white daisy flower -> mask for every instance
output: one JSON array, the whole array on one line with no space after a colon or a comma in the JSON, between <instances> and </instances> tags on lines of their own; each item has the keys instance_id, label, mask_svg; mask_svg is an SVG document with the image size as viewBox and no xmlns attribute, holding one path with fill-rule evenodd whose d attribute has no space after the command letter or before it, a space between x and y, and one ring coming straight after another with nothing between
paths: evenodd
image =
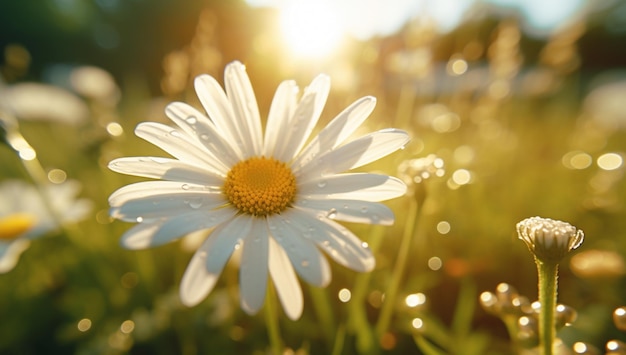
<instances>
[{"instance_id":1,"label":"white daisy flower","mask_svg":"<svg viewBox=\"0 0 626 355\"><path fill-rule=\"evenodd\" d=\"M185 103L175 102L167 106L166 114L179 127L150 122L140 123L135 130L136 135L161 148L177 159L154 157L127 157L114 160L109 165L110 169L121 173L164 180L135 183L121 188L110 195L111 215L121 220L140 223L122 235L121 242L125 248L138 249L157 246L197 230L213 229L194 255L181 280L180 296L184 305L193 306L203 300L213 289L223 268L235 250L241 249L240 280L241 307L249 314L255 314L263 305L268 278L272 279L284 310L290 319L299 319L303 308L303 297L296 275L318 287L326 286L331 278L330 266L320 249L341 265L360 272L371 271L376 263L371 251L350 231L334 220L389 225L394 221L393 211L378 202L403 195L407 188L401 180L386 175L344 172L372 162L397 150L408 142L408 133L395 129L381 130L348 142L343 143L363 122L375 107L375 97L364 97L351 104L305 145L320 116L330 90L330 79L323 75L316 77L298 100L298 88L294 81L284 81L278 88L270 109L264 134L256 100L243 64L234 61L225 68L225 92L213 77L206 75L195 78L195 89L208 116Z\"/></svg>"},{"instance_id":2,"label":"white daisy flower","mask_svg":"<svg viewBox=\"0 0 626 355\"><path fill-rule=\"evenodd\" d=\"M5 273L13 269L19 260L20 255L29 247L31 241L59 227L59 218L61 223L69 223L76 222L86 217L92 206L91 201L84 199L75 199L81 187L79 182L71 180L58 184L47 185L41 193L36 187L19 180L8 180L0 183L0 273ZM43 200L42 193L47 195L50 206ZM54 214L50 212L50 208L54 209Z\"/></svg>"}]
</instances>

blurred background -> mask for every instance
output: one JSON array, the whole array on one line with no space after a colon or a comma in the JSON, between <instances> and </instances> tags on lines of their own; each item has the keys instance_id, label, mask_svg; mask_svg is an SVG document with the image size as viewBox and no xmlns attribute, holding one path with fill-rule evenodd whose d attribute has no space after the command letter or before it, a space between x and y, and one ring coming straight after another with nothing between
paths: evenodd
<instances>
[{"instance_id":1,"label":"blurred background","mask_svg":"<svg viewBox=\"0 0 626 355\"><path fill-rule=\"evenodd\" d=\"M197 243L194 236L155 249L128 252L118 245L119 236L131 225L109 219L107 196L117 188L140 179L114 174L105 167L114 157L165 154L132 134L135 125L142 121L168 122L162 110L169 101L180 100L199 105L191 84L196 74L207 73L221 81L225 64L237 59L246 65L263 117L268 111L274 91L282 80L295 79L302 88L319 73L331 75L332 89L320 122L326 123L357 98L376 95L379 104L366 124L367 131L393 126L409 131L412 139L405 149L362 169L401 177L409 186L408 196L387 202L397 215L393 228L347 224L376 252L377 268L362 275L333 264L333 280L326 290L304 285L305 311L297 323L280 314L281 335L287 354L515 354L534 348L535 330L516 323L528 303L536 300L537 276L532 256L514 232L517 221L536 215L566 221L585 231L586 241L560 267L558 300L576 313L559 332L564 353L603 354L610 339L626 342L625 321L612 312L626 303L626 187L624 181L626 147L626 3L621 1L423 0L342 0L338 1L238 0L33 0L0 2L0 105L3 138L0 153L0 246L16 257L0 265L0 354L264 354L270 351L263 313L249 317L238 308L237 265L230 263L216 289L199 307L185 308L178 299L178 283ZM496 307L484 291L498 297Z\"/></svg>"}]
</instances>

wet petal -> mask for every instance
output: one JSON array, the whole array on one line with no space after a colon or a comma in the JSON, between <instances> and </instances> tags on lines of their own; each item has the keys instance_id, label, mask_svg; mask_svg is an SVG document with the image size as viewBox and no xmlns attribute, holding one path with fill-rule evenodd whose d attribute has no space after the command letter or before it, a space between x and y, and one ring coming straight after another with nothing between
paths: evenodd
<instances>
[{"instance_id":1,"label":"wet petal","mask_svg":"<svg viewBox=\"0 0 626 355\"><path fill-rule=\"evenodd\" d=\"M218 159L221 160L224 165L229 167L237 163L244 156L238 151L233 150L236 148L223 138L222 133L218 131L213 122L196 109L184 103L179 102L175 102L168 105L165 111L168 117L186 132L190 135L196 137L198 141Z\"/></svg>"},{"instance_id":2,"label":"wet petal","mask_svg":"<svg viewBox=\"0 0 626 355\"><path fill-rule=\"evenodd\" d=\"M233 111L236 126L246 148L244 151L244 158L248 158L254 156L258 156L262 154L262 131L259 111L255 95L244 65L237 61L231 63L226 67L225 74L225 89Z\"/></svg>"},{"instance_id":3,"label":"wet petal","mask_svg":"<svg viewBox=\"0 0 626 355\"><path fill-rule=\"evenodd\" d=\"M282 82L277 89L271 105L266 126L264 142L264 156L275 156L274 152L277 142L281 142L280 137L284 137L289 126L289 122L297 104L297 98L298 88L294 80L288 80Z\"/></svg>"},{"instance_id":4,"label":"wet petal","mask_svg":"<svg viewBox=\"0 0 626 355\"><path fill-rule=\"evenodd\" d=\"M231 208L226 208L210 211L202 211L184 214L170 218L158 220L146 220L131 228L122 235L120 242L123 247L133 250L158 246L166 243L192 232L210 228L233 218L237 211Z\"/></svg>"},{"instance_id":5,"label":"wet petal","mask_svg":"<svg viewBox=\"0 0 626 355\"><path fill-rule=\"evenodd\" d=\"M136 135L157 146L178 159L190 163L206 166L210 171L214 171L221 175L225 176L228 171L228 167L214 157L211 153L192 137L181 131L166 125L152 122L143 122L138 125L135 130Z\"/></svg>"},{"instance_id":6,"label":"wet petal","mask_svg":"<svg viewBox=\"0 0 626 355\"><path fill-rule=\"evenodd\" d=\"M240 247L242 241L251 233L252 223L253 219L248 215L242 214L237 216L229 222L218 226L211 234L208 239L210 240L210 248L208 252L206 264L207 270L216 272L221 270L228 259L234 250Z\"/></svg>"},{"instance_id":7,"label":"wet petal","mask_svg":"<svg viewBox=\"0 0 626 355\"><path fill-rule=\"evenodd\" d=\"M124 186L115 191L110 195L108 200L111 207L118 207L127 202L132 200L153 197L162 196L164 201L172 195L196 196L199 195L214 195L221 196L221 190L214 187L188 183L171 181L145 181Z\"/></svg>"},{"instance_id":8,"label":"wet petal","mask_svg":"<svg viewBox=\"0 0 626 355\"><path fill-rule=\"evenodd\" d=\"M218 82L212 77L208 75L200 75L195 78L194 83L195 90L202 105L209 117L214 123L219 131L223 136L225 140L233 143L233 149L242 153L245 147L236 125L231 105L226 94Z\"/></svg>"},{"instance_id":9,"label":"wet petal","mask_svg":"<svg viewBox=\"0 0 626 355\"><path fill-rule=\"evenodd\" d=\"M326 126L313 139L296 159L292 165L293 169L297 170L312 160L320 154L326 153L339 145L355 131L367 118L373 110L376 104L376 99L370 96L366 96L356 101L338 115Z\"/></svg>"},{"instance_id":10,"label":"wet petal","mask_svg":"<svg viewBox=\"0 0 626 355\"><path fill-rule=\"evenodd\" d=\"M206 263L207 251L210 246L207 239L200 248L195 253L187 267L181 281L180 290L180 297L183 304L189 307L195 306L207 297L216 284L221 272L209 272L206 268Z\"/></svg>"},{"instance_id":11,"label":"wet petal","mask_svg":"<svg viewBox=\"0 0 626 355\"><path fill-rule=\"evenodd\" d=\"M358 200L332 199L320 199L304 198L296 201L295 206L310 210L314 215L355 223L379 224L384 225L392 225L394 221L394 214L388 207L380 203Z\"/></svg>"},{"instance_id":12,"label":"wet petal","mask_svg":"<svg viewBox=\"0 0 626 355\"><path fill-rule=\"evenodd\" d=\"M276 242L271 236L269 239L269 270L279 298L287 316L292 320L296 320L300 318L303 310L303 297L301 288L291 263L286 253Z\"/></svg>"},{"instance_id":13,"label":"wet petal","mask_svg":"<svg viewBox=\"0 0 626 355\"><path fill-rule=\"evenodd\" d=\"M270 233L287 254L292 264L297 272L305 281L319 287L323 287L327 286L331 278L330 268L326 259L319 251L315 245L302 237L300 231L292 225L292 221L288 218L282 215L274 215L267 218Z\"/></svg>"},{"instance_id":14,"label":"wet petal","mask_svg":"<svg viewBox=\"0 0 626 355\"><path fill-rule=\"evenodd\" d=\"M252 226L249 235L244 239L241 259L240 272L240 284L241 306L244 311L249 314L255 314L262 306L264 302L266 292L268 272L269 239L267 225L264 219L260 218L252 218Z\"/></svg>"},{"instance_id":15,"label":"wet petal","mask_svg":"<svg viewBox=\"0 0 626 355\"><path fill-rule=\"evenodd\" d=\"M343 173L304 182L300 182L298 185L298 191L300 195L327 195L337 193L342 193L352 191L357 191L363 189L382 185L391 178L388 175L364 173Z\"/></svg>"},{"instance_id":16,"label":"wet petal","mask_svg":"<svg viewBox=\"0 0 626 355\"><path fill-rule=\"evenodd\" d=\"M313 178L326 175L339 173L362 166L379 159L401 148L408 142L409 138L408 134L402 130L394 129L387 129L372 133L348 143L313 160L294 173L302 177L302 181L307 181Z\"/></svg>"},{"instance_id":17,"label":"wet petal","mask_svg":"<svg viewBox=\"0 0 626 355\"><path fill-rule=\"evenodd\" d=\"M199 166L190 164L186 162L174 159L158 157L125 157L113 160L109 163L108 168L116 172L129 175L151 178L192 183L204 185L217 186L222 186L224 182L224 178L212 171L207 170Z\"/></svg>"},{"instance_id":18,"label":"wet petal","mask_svg":"<svg viewBox=\"0 0 626 355\"><path fill-rule=\"evenodd\" d=\"M303 210L296 209L292 209L285 217L293 220L295 224L302 228L302 232L305 237L315 243L338 263L353 270L361 272L367 272L372 270L375 265L375 260L369 248L355 235L345 227L327 218L314 215Z\"/></svg>"},{"instance_id":19,"label":"wet petal","mask_svg":"<svg viewBox=\"0 0 626 355\"><path fill-rule=\"evenodd\" d=\"M289 122L289 127L282 141L281 149L276 151L276 158L282 161L290 161L301 149L318 121L327 99L330 88L330 78L325 75L318 75L305 90L302 98Z\"/></svg>"}]
</instances>

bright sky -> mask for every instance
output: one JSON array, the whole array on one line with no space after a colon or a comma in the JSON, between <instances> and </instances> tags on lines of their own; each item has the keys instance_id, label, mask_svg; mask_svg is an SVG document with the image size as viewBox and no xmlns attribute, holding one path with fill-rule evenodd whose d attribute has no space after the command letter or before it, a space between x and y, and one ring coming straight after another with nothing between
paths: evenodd
<instances>
[{"instance_id":1,"label":"bright sky","mask_svg":"<svg viewBox=\"0 0 626 355\"><path fill-rule=\"evenodd\" d=\"M472 6L481 1L519 11L524 17L524 27L531 35L544 36L583 10L585 0L333 0L246 0L249 5L259 7L263 6L276 7L281 11L281 28L286 42L294 52L305 56L324 55L334 50L347 35L359 39L367 39L376 35L389 35L400 29L408 20L417 16L428 18L433 21L442 33L453 29L462 21L465 14Z\"/></svg>"},{"instance_id":2,"label":"bright sky","mask_svg":"<svg viewBox=\"0 0 626 355\"><path fill-rule=\"evenodd\" d=\"M426 15L432 17L439 25L443 32L449 30L459 23L466 10L479 0L338 0L334 1L326 0L245 0L252 6L267 6L281 8L287 8L307 4L312 5L322 3L331 8L350 34L358 38L368 38L375 34L383 35L392 33L397 30L409 19L418 15ZM485 2L519 10L524 16L528 26L540 31L550 30L576 14L585 4L585 0L482 0Z\"/></svg>"}]
</instances>

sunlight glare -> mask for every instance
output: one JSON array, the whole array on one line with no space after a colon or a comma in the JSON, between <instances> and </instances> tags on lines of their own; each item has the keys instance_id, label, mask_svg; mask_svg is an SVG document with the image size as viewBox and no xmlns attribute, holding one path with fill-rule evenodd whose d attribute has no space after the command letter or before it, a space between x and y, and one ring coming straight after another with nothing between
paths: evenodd
<instances>
[{"instance_id":1,"label":"sunlight glare","mask_svg":"<svg viewBox=\"0 0 626 355\"><path fill-rule=\"evenodd\" d=\"M297 1L287 2L281 10L281 30L287 45L297 56L320 58L332 53L339 45L344 35L343 29L337 16L337 11L333 7L331 1L317 1L299 0Z\"/></svg>"}]
</instances>

